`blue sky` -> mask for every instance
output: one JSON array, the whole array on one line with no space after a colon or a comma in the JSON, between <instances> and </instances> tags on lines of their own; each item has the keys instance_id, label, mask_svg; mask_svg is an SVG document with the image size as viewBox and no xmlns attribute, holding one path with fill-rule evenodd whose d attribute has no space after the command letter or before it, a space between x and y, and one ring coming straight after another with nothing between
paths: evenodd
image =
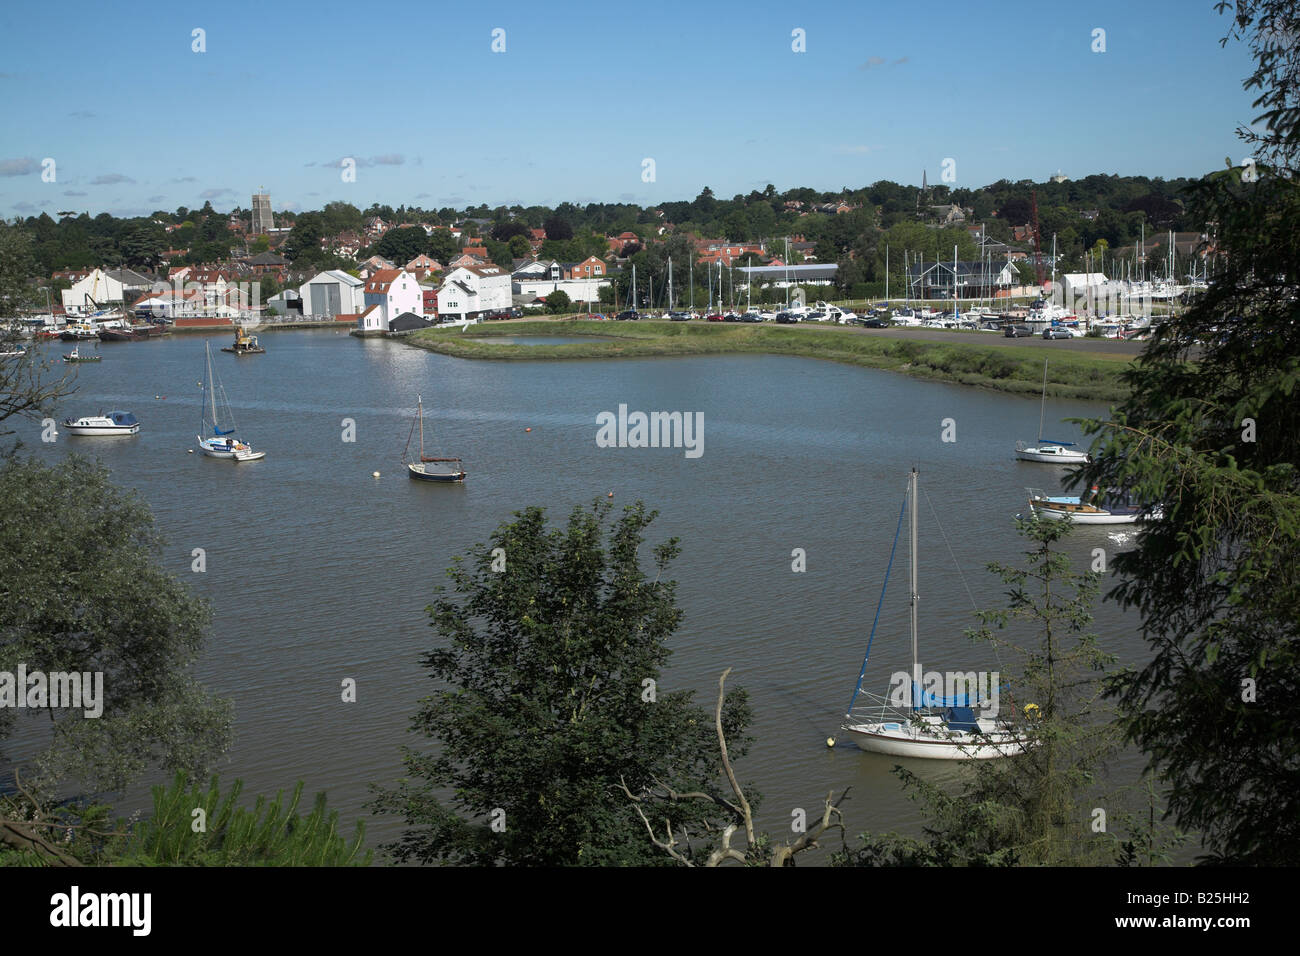
<instances>
[{"instance_id":1,"label":"blue sky","mask_svg":"<svg viewBox=\"0 0 1300 956\"><path fill-rule=\"evenodd\" d=\"M923 168L938 183L944 159L955 159L955 185L976 187L997 180L1097 173L1196 176L1249 154L1233 132L1255 116L1241 82L1254 66L1243 44L1218 45L1228 23L1209 0L1005 0L943 0L825 4L682 2L366 6L352 3L105 3L99 0L0 6L0 96L6 120L0 140L0 217L69 210L134 215L181 206L247 207L257 186L269 190L275 210L319 208L329 201L447 206L692 199L705 184L724 197L766 186L835 189L887 179L919 184ZM342 182L338 160L357 159L356 182ZM1105 53L1091 51L1095 28L1105 29ZM505 53L491 51L495 28L505 30ZM42 182L41 162L53 158L55 182ZM193 52L195 28L205 30L206 53ZM806 53L791 50L795 29L804 31ZM646 158L654 159L654 182L641 178Z\"/></svg>"}]
</instances>

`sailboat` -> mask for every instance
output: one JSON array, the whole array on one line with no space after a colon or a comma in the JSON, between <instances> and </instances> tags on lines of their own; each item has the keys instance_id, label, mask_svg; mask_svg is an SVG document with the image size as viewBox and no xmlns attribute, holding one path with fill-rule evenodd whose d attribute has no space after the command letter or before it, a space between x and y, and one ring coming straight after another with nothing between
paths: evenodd
<instances>
[{"instance_id":1,"label":"sailboat","mask_svg":"<svg viewBox=\"0 0 1300 956\"><path fill-rule=\"evenodd\" d=\"M254 451L248 443L242 441L236 436L237 428L222 385L215 379L212 365L210 343L205 342L206 362L205 399L201 407L201 421L199 433L196 437L203 454L209 457L233 460L239 462L255 461L265 457L265 452ZM221 428L218 419L216 394L219 389L226 418L229 422L230 428ZM203 437L210 430L211 436Z\"/></svg>"},{"instance_id":2,"label":"sailboat","mask_svg":"<svg viewBox=\"0 0 1300 956\"><path fill-rule=\"evenodd\" d=\"M1088 463L1091 457L1086 453L1075 448L1074 443L1056 441L1042 438L1044 421L1048 362L1045 358L1042 394L1040 406L1040 419L1039 438L1037 444L1029 445L1022 441L1016 442L1016 455L1020 460L1061 464Z\"/></svg>"},{"instance_id":3,"label":"sailboat","mask_svg":"<svg viewBox=\"0 0 1300 956\"><path fill-rule=\"evenodd\" d=\"M420 438L420 455L418 461L407 463L409 477L417 480L439 482L463 482L467 474L462 467L461 458L439 457L429 457L424 455L424 434L422 408L422 395L417 398L417 416ZM406 450L408 453L412 436L408 435ZM412 434L417 423L413 422ZM408 456L404 452L404 462Z\"/></svg>"},{"instance_id":4,"label":"sailboat","mask_svg":"<svg viewBox=\"0 0 1300 956\"><path fill-rule=\"evenodd\" d=\"M910 707L904 699L900 707L897 692L887 697L862 693L861 686L867 663L866 657L842 727L863 750L895 756L954 760L995 758L1020 754L1031 744L1030 738L1001 717L981 715L967 693L946 698L923 689L918 647L917 534L917 505L918 471L912 468L904 511L910 510L910 628L911 636ZM855 714L854 707L860 695L872 702ZM904 515L901 510L894 542L896 546ZM890 567L894 553L891 547ZM871 639L876 631L873 623Z\"/></svg>"}]
</instances>

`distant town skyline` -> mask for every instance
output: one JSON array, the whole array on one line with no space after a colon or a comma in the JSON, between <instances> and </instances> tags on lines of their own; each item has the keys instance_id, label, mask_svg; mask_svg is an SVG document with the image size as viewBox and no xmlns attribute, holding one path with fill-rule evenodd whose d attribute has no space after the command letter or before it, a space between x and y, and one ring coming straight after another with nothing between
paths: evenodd
<instances>
[{"instance_id":1,"label":"distant town skyline","mask_svg":"<svg viewBox=\"0 0 1300 956\"><path fill-rule=\"evenodd\" d=\"M234 3L201 10L144 2L127 16L88 0L2 13L0 82L9 123L0 153L0 217L69 211L134 216L185 207L249 208L253 192L269 192L274 213L320 208L330 201L429 208L691 200L706 185L723 199L767 186L835 191L884 180L977 188L1001 179L1045 181L1058 170L1073 180L1096 173L1194 178L1250 155L1234 131L1256 115L1241 81L1252 71L1249 51L1237 41L1219 46L1229 18L1183 0L1097 1L1086 8L1011 0L991 10L953 0L916 7L823 9L758 2L732 12L670 0L647 10L578 3L565 8L572 16L541 18L531 6L504 2L488 11L432 8L383 30L384 18L368 17L359 31L357 8L331 3L277 6ZM70 45L106 55L66 55Z\"/></svg>"}]
</instances>

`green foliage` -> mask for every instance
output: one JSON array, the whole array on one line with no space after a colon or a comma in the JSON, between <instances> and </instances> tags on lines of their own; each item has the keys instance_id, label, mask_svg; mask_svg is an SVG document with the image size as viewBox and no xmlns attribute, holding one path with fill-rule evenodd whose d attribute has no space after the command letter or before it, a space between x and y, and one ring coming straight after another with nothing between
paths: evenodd
<instances>
[{"instance_id":1,"label":"green foliage","mask_svg":"<svg viewBox=\"0 0 1300 956\"><path fill-rule=\"evenodd\" d=\"M358 821L355 836L349 841L339 833L338 811L327 810L326 794L319 793L309 814L297 813L305 783L299 781L286 801L283 790L270 800L259 795L252 810L235 806L243 785L238 779L223 798L215 775L206 789L190 784L186 773L178 772L170 787L153 787L153 815L136 825L116 862L123 865L202 866L327 866L370 865L372 852L363 850L364 821ZM195 814L196 809L204 811L201 818Z\"/></svg>"},{"instance_id":2,"label":"green foliage","mask_svg":"<svg viewBox=\"0 0 1300 956\"><path fill-rule=\"evenodd\" d=\"M5 504L0 529L0 670L15 671L20 662L30 670L102 673L102 715L88 720L80 709L0 709L0 742L9 735L19 714L40 718L50 729L49 747L36 758L37 784L44 791L69 778L82 781L89 790L119 790L153 766L203 771L227 748L230 734L230 705L208 694L191 675L209 617L206 605L156 562L162 544L147 506L136 494L112 486L107 469L75 454L54 465L13 457L0 464L0 500Z\"/></svg>"},{"instance_id":3,"label":"green foliage","mask_svg":"<svg viewBox=\"0 0 1300 956\"><path fill-rule=\"evenodd\" d=\"M554 314L560 314L570 310L572 304L569 295L563 290L556 290L549 293L545 296L547 311Z\"/></svg>"},{"instance_id":4,"label":"green foliage","mask_svg":"<svg viewBox=\"0 0 1300 956\"><path fill-rule=\"evenodd\" d=\"M1300 857L1300 623L1300 416L1295 415L1300 349L1300 185L1288 169L1259 165L1257 181L1233 167L1206 178L1190 197L1199 217L1216 223L1226 270L1192 306L1157 329L1138 363L1126 376L1132 395L1106 419L1085 423L1098 438L1080 482L1130 488L1144 500L1163 503L1164 518L1147 526L1136 550L1118 556L1113 565L1121 580L1110 596L1140 611L1152 659L1115 688L1126 731L1147 753L1154 769L1170 782L1169 808L1180 827L1200 831L1208 860L1238 864L1290 864ZM1241 0L1234 29L1256 31L1256 41L1268 49L1277 37L1258 16L1270 11L1287 17L1272 26L1297 25L1295 6ZM1300 116L1273 112L1268 143L1284 162L1293 163ZM1261 82L1263 106L1295 92L1267 88L1282 61L1260 55L1260 69L1249 82Z\"/></svg>"},{"instance_id":5,"label":"green foliage","mask_svg":"<svg viewBox=\"0 0 1300 956\"><path fill-rule=\"evenodd\" d=\"M408 829L390 849L400 861L532 865L665 865L673 862L652 845L622 785L637 793L657 785L715 792L716 739L711 715L692 704L690 692L648 691L670 657L666 641L681 621L673 582L662 578L678 549L675 539L652 548L656 576L648 579L638 563L644 530L656 516L637 502L611 523L611 503L600 499L589 508L574 508L566 528L548 529L544 510L534 507L519 512L468 560L458 559L429 610L439 641L423 662L439 689L423 701L412 728L436 744L428 752L405 747L406 780L376 796L374 810L404 815ZM735 750L743 751L749 712L743 690L727 694L722 721ZM701 833L708 804L682 808L682 824ZM505 570L493 570L495 548L504 549Z\"/></svg>"}]
</instances>

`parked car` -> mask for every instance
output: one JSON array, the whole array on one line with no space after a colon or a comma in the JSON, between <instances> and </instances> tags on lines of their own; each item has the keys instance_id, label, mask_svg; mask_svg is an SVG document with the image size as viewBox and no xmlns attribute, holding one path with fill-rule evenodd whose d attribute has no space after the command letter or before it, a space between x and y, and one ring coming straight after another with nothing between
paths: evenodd
<instances>
[{"instance_id":1,"label":"parked car","mask_svg":"<svg viewBox=\"0 0 1300 956\"><path fill-rule=\"evenodd\" d=\"M762 318L758 313L752 312L748 312L740 315L740 321L747 323L762 323Z\"/></svg>"},{"instance_id":2,"label":"parked car","mask_svg":"<svg viewBox=\"0 0 1300 956\"><path fill-rule=\"evenodd\" d=\"M1009 325L1004 328L1004 337L1030 337L1034 334L1027 326L1019 325Z\"/></svg>"},{"instance_id":3,"label":"parked car","mask_svg":"<svg viewBox=\"0 0 1300 956\"><path fill-rule=\"evenodd\" d=\"M887 319L881 318L868 318L861 323L864 328L873 328L878 329L891 327L892 323Z\"/></svg>"},{"instance_id":4,"label":"parked car","mask_svg":"<svg viewBox=\"0 0 1300 956\"><path fill-rule=\"evenodd\" d=\"M713 322L720 322L724 321L724 316L720 313L713 313L706 316L706 321Z\"/></svg>"},{"instance_id":5,"label":"parked car","mask_svg":"<svg viewBox=\"0 0 1300 956\"><path fill-rule=\"evenodd\" d=\"M1074 333L1067 329L1062 327L1051 327L1044 329L1042 335L1043 338L1048 340L1065 339L1069 339L1074 337Z\"/></svg>"},{"instance_id":6,"label":"parked car","mask_svg":"<svg viewBox=\"0 0 1300 956\"><path fill-rule=\"evenodd\" d=\"M585 319L592 321L603 321L607 320L607 316L603 314L599 313L589 314Z\"/></svg>"},{"instance_id":7,"label":"parked car","mask_svg":"<svg viewBox=\"0 0 1300 956\"><path fill-rule=\"evenodd\" d=\"M794 324L799 322L799 318L791 312L785 311L781 311L776 314L775 322L782 324Z\"/></svg>"},{"instance_id":8,"label":"parked car","mask_svg":"<svg viewBox=\"0 0 1300 956\"><path fill-rule=\"evenodd\" d=\"M617 314L616 319L620 321L638 320L642 317L634 310L626 310Z\"/></svg>"},{"instance_id":9,"label":"parked car","mask_svg":"<svg viewBox=\"0 0 1300 956\"><path fill-rule=\"evenodd\" d=\"M694 317L688 312L682 312L669 312L669 319L672 321L689 321Z\"/></svg>"}]
</instances>

